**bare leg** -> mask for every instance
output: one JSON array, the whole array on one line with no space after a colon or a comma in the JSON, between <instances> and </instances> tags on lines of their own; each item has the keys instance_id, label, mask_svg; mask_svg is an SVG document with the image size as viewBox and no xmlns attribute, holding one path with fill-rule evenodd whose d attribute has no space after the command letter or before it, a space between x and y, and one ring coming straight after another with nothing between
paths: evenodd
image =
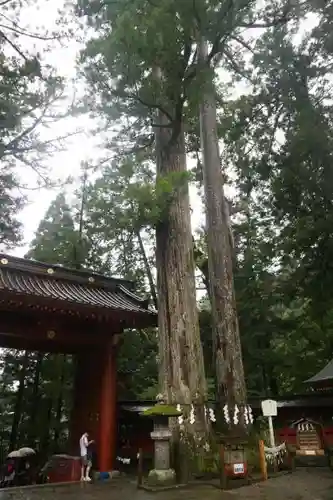
<instances>
[{"instance_id":1,"label":"bare leg","mask_svg":"<svg viewBox=\"0 0 333 500\"><path fill-rule=\"evenodd\" d=\"M87 481L91 481L90 475L89 475L91 468L91 466L90 461L87 466L86 471L85 480Z\"/></svg>"},{"instance_id":2,"label":"bare leg","mask_svg":"<svg viewBox=\"0 0 333 500\"><path fill-rule=\"evenodd\" d=\"M81 481L85 480L84 479L84 474L85 468L83 464L81 467Z\"/></svg>"}]
</instances>

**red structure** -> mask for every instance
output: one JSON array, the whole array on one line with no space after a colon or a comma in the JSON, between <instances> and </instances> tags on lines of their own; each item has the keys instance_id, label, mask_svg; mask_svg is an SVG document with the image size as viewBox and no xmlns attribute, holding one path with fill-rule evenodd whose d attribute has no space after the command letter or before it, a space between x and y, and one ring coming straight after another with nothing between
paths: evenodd
<instances>
[{"instance_id":1,"label":"red structure","mask_svg":"<svg viewBox=\"0 0 333 500\"><path fill-rule=\"evenodd\" d=\"M297 411L294 406L294 421L290 424L278 430L278 440L287 442L296 446L298 455L312 456L325 455L325 449L333 446L333 427L332 410L333 406L332 395L329 391L333 389L333 361L331 361L320 371L305 382L312 387L313 391L307 398L307 406L299 400L297 408L303 407L303 412ZM283 412L286 413L286 407Z\"/></svg>"},{"instance_id":2,"label":"red structure","mask_svg":"<svg viewBox=\"0 0 333 500\"><path fill-rule=\"evenodd\" d=\"M0 346L5 347L48 352L75 354L77 362L71 423L71 439L73 450L77 453L79 435L86 430L96 439L100 472L114 469L116 438L116 384L117 374L116 365L117 347L123 331L128 328L140 328L155 325L157 320L156 313L148 309L148 302L137 297L133 292L134 283L124 280L109 278L87 271L78 271L0 254Z\"/></svg>"},{"instance_id":3,"label":"red structure","mask_svg":"<svg viewBox=\"0 0 333 500\"><path fill-rule=\"evenodd\" d=\"M49 483L57 483L74 482L80 479L81 473L81 463L79 457L71 457L63 455L53 455L47 465L47 469L46 471L48 478Z\"/></svg>"},{"instance_id":4,"label":"red structure","mask_svg":"<svg viewBox=\"0 0 333 500\"><path fill-rule=\"evenodd\" d=\"M327 446L333 447L333 392L323 391L321 392L311 392L306 394L283 396L277 398L278 414L274 420L277 442L284 442L294 445L299 450L299 454L304 454L310 456L322 455ZM118 450L119 456L135 458L139 449L143 449L145 456L153 456L153 443L150 437L150 432L152 431L151 422L147 419L140 417L140 413L154 405L156 401L118 401L118 417L119 434L125 444ZM262 416L261 403L261 398L248 399L255 418ZM210 405L214 408L215 402L211 401Z\"/></svg>"}]
</instances>

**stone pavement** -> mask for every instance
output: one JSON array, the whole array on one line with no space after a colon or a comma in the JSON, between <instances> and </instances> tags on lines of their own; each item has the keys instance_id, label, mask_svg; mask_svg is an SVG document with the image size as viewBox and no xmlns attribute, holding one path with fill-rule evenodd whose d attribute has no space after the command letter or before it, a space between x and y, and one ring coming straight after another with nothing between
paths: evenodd
<instances>
[{"instance_id":1,"label":"stone pavement","mask_svg":"<svg viewBox=\"0 0 333 500\"><path fill-rule=\"evenodd\" d=\"M45 487L14 489L0 492L0 500L107 500L156 500L214 500L333 500L333 472L325 468L309 469L299 469L293 474L281 476L267 481L267 482L244 487L225 492L210 486L198 486L190 488L154 493L137 490L135 485L126 479L116 479L109 483L85 484L79 484L53 487L49 486Z\"/></svg>"}]
</instances>

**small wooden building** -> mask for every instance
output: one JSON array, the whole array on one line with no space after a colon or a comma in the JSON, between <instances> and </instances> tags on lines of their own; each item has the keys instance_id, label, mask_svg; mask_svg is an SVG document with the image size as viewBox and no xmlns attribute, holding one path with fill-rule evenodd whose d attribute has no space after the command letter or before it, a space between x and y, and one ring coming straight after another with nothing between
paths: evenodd
<instances>
[{"instance_id":1,"label":"small wooden building","mask_svg":"<svg viewBox=\"0 0 333 500\"><path fill-rule=\"evenodd\" d=\"M308 385L312 388L312 392L299 398L294 398L291 405L282 407L277 417L283 424L282 428L277 430L279 440L288 442L296 446L298 456L323 456L327 448L333 446L333 395L332 391L333 385L333 359L320 371L305 382ZM293 421L289 422L292 414Z\"/></svg>"}]
</instances>

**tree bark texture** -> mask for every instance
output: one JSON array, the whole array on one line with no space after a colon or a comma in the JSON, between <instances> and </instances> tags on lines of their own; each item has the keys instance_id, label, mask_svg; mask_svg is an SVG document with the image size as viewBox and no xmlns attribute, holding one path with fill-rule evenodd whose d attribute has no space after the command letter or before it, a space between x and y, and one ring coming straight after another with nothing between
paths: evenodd
<instances>
[{"instance_id":1,"label":"tree bark texture","mask_svg":"<svg viewBox=\"0 0 333 500\"><path fill-rule=\"evenodd\" d=\"M40 438L40 442L39 449L42 457L47 457L49 452L50 446L50 433L52 422L52 418L53 402L52 397L45 397L45 405L44 410L46 414L45 417L45 428L43 433Z\"/></svg>"},{"instance_id":2,"label":"tree bark texture","mask_svg":"<svg viewBox=\"0 0 333 500\"><path fill-rule=\"evenodd\" d=\"M61 429L61 424L63 408L63 397L65 377L66 366L67 358L65 354L61 354L60 357L60 361L58 393L57 397L56 406L56 414L55 419L54 434L53 447L56 453L59 444L59 440Z\"/></svg>"},{"instance_id":3,"label":"tree bark texture","mask_svg":"<svg viewBox=\"0 0 333 500\"><path fill-rule=\"evenodd\" d=\"M25 388L25 378L28 366L29 359L29 355L28 351L25 351L21 368L19 376L19 383L17 392L13 419L10 437L9 443L10 451L14 450L16 446L17 442L18 434L19 427L22 415L23 405L24 392Z\"/></svg>"},{"instance_id":4,"label":"tree bark texture","mask_svg":"<svg viewBox=\"0 0 333 500\"><path fill-rule=\"evenodd\" d=\"M167 213L158 224L156 231L156 248L158 299L159 303L158 317L160 348L160 384L169 401L188 404L205 402L207 392L196 302L193 249L191 229L189 196L188 187L184 185L174 191ZM186 173L186 162L184 142L184 136L182 132L173 145L169 143L171 134L169 129L160 127L156 132L157 160L157 179L173 172ZM159 119L163 124L163 116Z\"/></svg>"},{"instance_id":5,"label":"tree bark texture","mask_svg":"<svg viewBox=\"0 0 333 500\"><path fill-rule=\"evenodd\" d=\"M36 434L38 431L36 424L36 418L38 414L40 398L39 389L40 379L44 357L44 353L37 353L35 366L31 404L30 418L29 427L29 433L28 440L31 447L34 448L36 444Z\"/></svg>"},{"instance_id":6,"label":"tree bark texture","mask_svg":"<svg viewBox=\"0 0 333 500\"><path fill-rule=\"evenodd\" d=\"M229 408L246 403L246 391L239 330L236 306L233 276L232 241L229 223L229 215L223 187L223 175L221 170L217 130L215 91L213 83L213 75L209 75L210 69L207 65L207 43L201 38L199 46L199 61L206 74L206 80L202 90L200 108L200 126L203 161L208 253L209 278L210 292L214 330L214 345L217 385L217 395L221 406L228 404Z\"/></svg>"},{"instance_id":7,"label":"tree bark texture","mask_svg":"<svg viewBox=\"0 0 333 500\"><path fill-rule=\"evenodd\" d=\"M194 253L194 258L196 267L197 267L202 274L203 283L205 287L210 301L211 301L210 292L211 292L209 282L209 275L208 260L207 258L199 248L195 245L194 239L193 237Z\"/></svg>"}]
</instances>

